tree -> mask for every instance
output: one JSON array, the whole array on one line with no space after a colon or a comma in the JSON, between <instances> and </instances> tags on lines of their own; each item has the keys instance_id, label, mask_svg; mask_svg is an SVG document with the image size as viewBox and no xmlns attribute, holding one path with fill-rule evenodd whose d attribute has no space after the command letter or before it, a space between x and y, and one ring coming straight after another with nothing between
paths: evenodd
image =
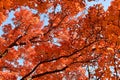
<instances>
[{"instance_id":1,"label":"tree","mask_svg":"<svg viewBox=\"0 0 120 80\"><path fill-rule=\"evenodd\" d=\"M86 9L86 1L82 0L25 0L0 0L0 24L2 28L3 33L0 37L0 80L15 80L21 78L20 80L94 80L119 80L120 70L120 65L119 67L120 61L120 22L120 0L112 1L111 5L106 12L101 4L97 4ZM14 12L14 17L12 18L13 24L7 24L3 25L4 21L8 18L8 14L12 11ZM45 14L48 20L48 24L43 20L39 20L42 18L41 14ZM87 0L90 1L95 1L93 0ZM80 16L76 15L80 14Z\"/></svg>"}]
</instances>

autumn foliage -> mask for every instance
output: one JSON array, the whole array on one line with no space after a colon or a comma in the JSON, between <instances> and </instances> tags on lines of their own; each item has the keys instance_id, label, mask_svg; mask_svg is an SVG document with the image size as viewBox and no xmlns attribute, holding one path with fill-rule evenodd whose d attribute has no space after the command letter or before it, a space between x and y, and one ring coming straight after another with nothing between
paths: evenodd
<instances>
[{"instance_id":1,"label":"autumn foliage","mask_svg":"<svg viewBox=\"0 0 120 80\"><path fill-rule=\"evenodd\" d=\"M86 7L87 3L86 1L90 2L98 0L0 0L0 58L0 80L119 80L120 78L120 0L113 0L107 10L106 12L102 4L98 4L91 6L88 8ZM6 23L5 23L9 17L13 17Z\"/></svg>"}]
</instances>

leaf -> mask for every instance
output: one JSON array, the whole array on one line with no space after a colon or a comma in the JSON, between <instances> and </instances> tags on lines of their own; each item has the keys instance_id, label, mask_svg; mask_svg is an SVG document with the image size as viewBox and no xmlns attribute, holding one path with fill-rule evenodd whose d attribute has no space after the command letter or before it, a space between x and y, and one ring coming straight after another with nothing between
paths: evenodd
<instances>
[{"instance_id":1,"label":"leaf","mask_svg":"<svg viewBox=\"0 0 120 80\"><path fill-rule=\"evenodd\" d=\"M65 79L70 80L94 80L98 79L102 80L107 79L116 79L118 75L120 60L119 62L120 53L119 55L120 49L120 30L119 19L120 15L119 8L119 2L120 0L116 0L112 1L108 8L105 12L102 4L96 4L89 7L87 2L92 2L96 0L57 0L0 0L0 26L1 24L0 33L0 79L5 80L17 80L18 76L23 78L20 80L29 80L33 79L38 80L61 80Z\"/></svg>"},{"instance_id":2,"label":"leaf","mask_svg":"<svg viewBox=\"0 0 120 80\"><path fill-rule=\"evenodd\" d=\"M8 17L1 12L0 13L0 17L1 15L0 20L0 26L6 19Z\"/></svg>"}]
</instances>

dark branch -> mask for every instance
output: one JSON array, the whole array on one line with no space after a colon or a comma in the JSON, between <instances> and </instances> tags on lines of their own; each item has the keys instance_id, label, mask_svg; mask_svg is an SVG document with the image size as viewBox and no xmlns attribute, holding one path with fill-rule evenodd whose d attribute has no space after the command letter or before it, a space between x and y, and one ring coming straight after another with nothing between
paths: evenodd
<instances>
[{"instance_id":1,"label":"dark branch","mask_svg":"<svg viewBox=\"0 0 120 80\"><path fill-rule=\"evenodd\" d=\"M19 37L14 40L14 42L13 42L9 45L7 47L3 53L1 55L0 53L0 58L4 57L8 52L8 48L11 48L16 45L16 42L22 38L24 36L25 36L29 28L30 25L29 25L26 30L26 33L24 33L24 34L19 36ZM17 26L17 28L18 28L18 27Z\"/></svg>"},{"instance_id":2,"label":"dark branch","mask_svg":"<svg viewBox=\"0 0 120 80\"><path fill-rule=\"evenodd\" d=\"M104 74L104 72L100 73L102 74L95 80L100 80L101 78Z\"/></svg>"},{"instance_id":3,"label":"dark branch","mask_svg":"<svg viewBox=\"0 0 120 80\"><path fill-rule=\"evenodd\" d=\"M60 27L60 25L64 20L67 15L63 16L63 17L59 23L55 26L51 25L50 29L45 33L43 34L46 35L55 28L57 28L59 25Z\"/></svg>"},{"instance_id":4,"label":"dark branch","mask_svg":"<svg viewBox=\"0 0 120 80\"><path fill-rule=\"evenodd\" d=\"M116 79L118 80L118 75L116 66L116 62L115 55L117 54L114 54L113 58L114 56L114 71L115 69Z\"/></svg>"},{"instance_id":5,"label":"dark branch","mask_svg":"<svg viewBox=\"0 0 120 80\"><path fill-rule=\"evenodd\" d=\"M67 68L69 67L68 66L64 67L64 68L52 71L50 71L40 74L34 75L33 74L32 79L35 78L49 74L53 73L57 73L58 72L63 71Z\"/></svg>"},{"instance_id":6,"label":"dark branch","mask_svg":"<svg viewBox=\"0 0 120 80\"><path fill-rule=\"evenodd\" d=\"M68 69L70 65L71 67L72 64L81 63L89 63L94 62L93 59L91 60L85 61L80 61L72 62L61 69L57 69L52 71L47 71L43 73L34 75L30 78L33 78L31 79L43 76L49 74L56 73L61 71L65 71L67 67ZM100 55L94 58L94 59L98 59L96 58L100 57ZM96 60L95 62L97 62Z\"/></svg>"},{"instance_id":7,"label":"dark branch","mask_svg":"<svg viewBox=\"0 0 120 80\"><path fill-rule=\"evenodd\" d=\"M1 54L0 53L0 58L1 58L7 54L8 52L8 48L9 48L13 47L16 43L16 42L22 38L22 36L21 36L17 38L14 42L9 45L5 51Z\"/></svg>"},{"instance_id":8,"label":"dark branch","mask_svg":"<svg viewBox=\"0 0 120 80\"><path fill-rule=\"evenodd\" d=\"M76 50L70 54L68 55L62 56L52 59L43 61L38 63L29 73L22 77L24 78L20 79L23 80L32 74L40 64L46 63L49 62L56 60L58 60L62 58L67 58L76 54L80 51L88 47L98 41L96 40L94 41L80 49Z\"/></svg>"},{"instance_id":9,"label":"dark branch","mask_svg":"<svg viewBox=\"0 0 120 80\"><path fill-rule=\"evenodd\" d=\"M90 75L89 65L87 65L88 76L89 80L90 80L91 76Z\"/></svg>"}]
</instances>

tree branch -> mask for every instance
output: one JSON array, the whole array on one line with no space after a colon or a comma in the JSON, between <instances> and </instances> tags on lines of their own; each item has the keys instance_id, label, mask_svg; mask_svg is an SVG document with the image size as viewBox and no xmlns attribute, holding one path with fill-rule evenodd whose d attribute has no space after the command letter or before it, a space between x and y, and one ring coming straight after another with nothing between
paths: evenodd
<instances>
[{"instance_id":1,"label":"tree branch","mask_svg":"<svg viewBox=\"0 0 120 80\"><path fill-rule=\"evenodd\" d=\"M26 33L24 33L24 34L19 36L19 37L14 40L14 42L13 42L9 45L7 47L3 53L1 55L0 53L0 58L4 57L8 52L8 48L11 48L16 45L16 42L22 38L22 37L26 35ZM30 25L29 25L26 30L26 32L27 32ZM17 26L17 28L18 28L18 27Z\"/></svg>"},{"instance_id":2,"label":"tree branch","mask_svg":"<svg viewBox=\"0 0 120 80\"><path fill-rule=\"evenodd\" d=\"M69 66L73 65L71 64L82 63L90 63L95 61L92 61L93 59L90 60L84 61L75 61L74 63L74 61L67 65L61 69L57 69L52 71L47 71L43 73L34 75L31 77L32 79L35 78L40 77L45 75L54 73L66 70L68 67L69 69ZM98 56L94 58L95 60L96 59L100 56Z\"/></svg>"},{"instance_id":3,"label":"tree branch","mask_svg":"<svg viewBox=\"0 0 120 80\"><path fill-rule=\"evenodd\" d=\"M114 54L113 58L114 56L114 68L117 80L118 80L118 75L116 65L115 54Z\"/></svg>"},{"instance_id":4,"label":"tree branch","mask_svg":"<svg viewBox=\"0 0 120 80\"><path fill-rule=\"evenodd\" d=\"M49 62L56 60L58 60L62 58L67 58L76 54L80 51L88 47L98 41L96 40L94 41L80 49L76 50L70 54L68 55L62 56L52 59L43 61L38 63L29 73L24 76L23 76L21 80L23 80L29 76L36 70L39 65L44 63Z\"/></svg>"}]
</instances>

